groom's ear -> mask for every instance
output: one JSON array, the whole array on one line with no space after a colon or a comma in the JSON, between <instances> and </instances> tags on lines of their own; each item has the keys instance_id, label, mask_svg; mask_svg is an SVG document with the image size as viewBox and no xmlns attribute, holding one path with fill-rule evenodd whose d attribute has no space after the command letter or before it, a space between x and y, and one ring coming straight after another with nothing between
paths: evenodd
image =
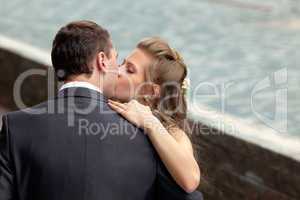
<instances>
[{"instance_id":1,"label":"groom's ear","mask_svg":"<svg viewBox=\"0 0 300 200\"><path fill-rule=\"evenodd\" d=\"M107 69L106 56L104 52L99 52L96 57L96 61L98 70L103 72L106 73Z\"/></svg>"}]
</instances>

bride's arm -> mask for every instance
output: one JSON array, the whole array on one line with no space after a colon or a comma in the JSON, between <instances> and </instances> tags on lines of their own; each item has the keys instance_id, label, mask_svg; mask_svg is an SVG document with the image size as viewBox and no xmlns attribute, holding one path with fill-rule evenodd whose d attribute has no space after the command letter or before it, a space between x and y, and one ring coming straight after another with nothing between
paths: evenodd
<instances>
[{"instance_id":1,"label":"bride's arm","mask_svg":"<svg viewBox=\"0 0 300 200\"><path fill-rule=\"evenodd\" d=\"M193 151L191 143L188 137L185 132L178 128L175 129L169 133L159 120L153 115L149 107L140 104L136 101L132 101L128 104L124 104L112 101L110 101L109 104L113 109L122 115L127 119L139 127L144 128L161 159L172 176L177 183L179 185L187 192L193 192L198 186L200 182L200 170L198 165L193 154Z\"/></svg>"},{"instance_id":2,"label":"bride's arm","mask_svg":"<svg viewBox=\"0 0 300 200\"><path fill-rule=\"evenodd\" d=\"M198 186L200 182L200 170L198 165L193 154L192 146L190 141L185 132L179 129L175 129L169 133L162 124L158 121L157 123L147 126L146 124L145 130L163 162L170 173L175 180L185 191L189 192L193 192Z\"/></svg>"}]
</instances>

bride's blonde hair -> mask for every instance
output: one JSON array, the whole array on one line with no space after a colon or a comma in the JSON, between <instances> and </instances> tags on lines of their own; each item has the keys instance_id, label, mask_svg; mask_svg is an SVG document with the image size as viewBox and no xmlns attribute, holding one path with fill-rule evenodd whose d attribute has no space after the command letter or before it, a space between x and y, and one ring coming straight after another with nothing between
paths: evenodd
<instances>
[{"instance_id":1,"label":"bride's blonde hair","mask_svg":"<svg viewBox=\"0 0 300 200\"><path fill-rule=\"evenodd\" d=\"M159 117L162 122L169 128L175 125L179 126L179 127L183 126L184 119L186 118L187 106L186 101L185 88L183 87L184 81L187 75L187 67L184 62L182 58L178 52L170 47L167 42L162 39L158 37L151 37L144 39L137 44L137 48L142 50L153 58L153 61L146 74L146 80L154 83L160 86L160 96L152 101L151 107L155 115Z\"/></svg>"}]
</instances>

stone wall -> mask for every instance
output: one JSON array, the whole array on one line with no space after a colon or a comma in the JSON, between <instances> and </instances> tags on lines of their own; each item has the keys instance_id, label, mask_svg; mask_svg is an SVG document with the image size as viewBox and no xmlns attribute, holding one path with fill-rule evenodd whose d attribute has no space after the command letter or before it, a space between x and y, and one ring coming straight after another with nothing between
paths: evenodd
<instances>
[{"instance_id":1,"label":"stone wall","mask_svg":"<svg viewBox=\"0 0 300 200\"><path fill-rule=\"evenodd\" d=\"M202 180L199 189L204 193L205 199L239 200L243 199L256 200L277 200L300 199L300 163L292 159L273 152L258 146L225 134L203 124L196 122L190 121L190 124L193 128L192 139L202 171Z\"/></svg>"},{"instance_id":2,"label":"stone wall","mask_svg":"<svg viewBox=\"0 0 300 200\"><path fill-rule=\"evenodd\" d=\"M202 170L202 178L199 190L203 192L206 200L240 200L244 199L249 200L277 200L300 199L300 163L292 159L273 152L231 136L225 134L203 124L190 120L190 128L193 128L192 139L197 157ZM14 110L18 109L14 101L13 94L13 85L18 76L26 70L35 68L47 70L49 67L27 59L6 50L0 49L0 107L2 111L7 110ZM22 97L26 105L29 106L36 104L50 97L47 88L47 77L38 75L28 77L22 88ZM51 88L56 84L50 81Z\"/></svg>"},{"instance_id":3,"label":"stone wall","mask_svg":"<svg viewBox=\"0 0 300 200\"><path fill-rule=\"evenodd\" d=\"M34 105L48 98L47 82L47 78L48 70L52 70L47 66L43 65L28 59L22 57L6 50L0 48L0 106L5 108L9 108L10 110L14 110L18 109L16 102L13 95L13 90L16 80L21 74L29 69L40 69L46 72L46 75L33 75L27 77L29 78L24 79L24 84L22 84L21 93L22 100L26 106L30 106ZM50 85L56 84L53 81ZM49 87L54 87L53 85Z\"/></svg>"}]
</instances>

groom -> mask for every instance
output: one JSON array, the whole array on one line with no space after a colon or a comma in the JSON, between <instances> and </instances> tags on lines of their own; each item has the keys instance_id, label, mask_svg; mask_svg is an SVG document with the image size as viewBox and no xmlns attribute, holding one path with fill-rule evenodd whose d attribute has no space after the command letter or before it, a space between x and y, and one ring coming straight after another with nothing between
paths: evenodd
<instances>
[{"instance_id":1,"label":"groom","mask_svg":"<svg viewBox=\"0 0 300 200\"><path fill-rule=\"evenodd\" d=\"M197 192L187 194L173 180L162 163L143 130L139 129L111 110L107 104L107 98L114 98L114 85L117 78L117 54L107 31L92 21L76 21L61 28L54 39L51 57L58 80L65 82L56 97L30 108L9 113L3 116L3 124L0 136L0 200L100 200L147 200L166 199L171 200L202 199L201 193Z\"/></svg>"}]
</instances>

